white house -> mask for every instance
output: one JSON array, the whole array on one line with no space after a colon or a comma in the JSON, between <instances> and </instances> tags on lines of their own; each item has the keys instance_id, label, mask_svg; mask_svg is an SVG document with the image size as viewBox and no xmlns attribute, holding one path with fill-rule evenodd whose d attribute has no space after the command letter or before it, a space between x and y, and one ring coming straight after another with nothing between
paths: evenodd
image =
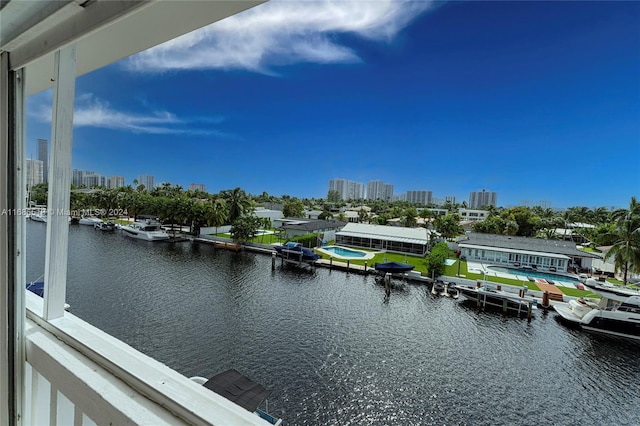
<instances>
[{"instance_id":1,"label":"white house","mask_svg":"<svg viewBox=\"0 0 640 426\"><path fill-rule=\"evenodd\" d=\"M388 251L422 256L426 254L429 241L429 235L427 229L423 228L407 228L395 226L390 226L370 224L352 223L347 223L340 231L336 232L336 244L375 250L384 250Z\"/></svg>"},{"instance_id":2,"label":"white house","mask_svg":"<svg viewBox=\"0 0 640 426\"><path fill-rule=\"evenodd\" d=\"M535 269L556 272L566 272L570 265L576 265L584 269L591 269L593 259L598 259L599 255L578 250L575 243L567 241L553 240L513 236L477 233L470 233L463 239L457 242L463 256L468 260L515 267L530 267Z\"/></svg>"}]
</instances>

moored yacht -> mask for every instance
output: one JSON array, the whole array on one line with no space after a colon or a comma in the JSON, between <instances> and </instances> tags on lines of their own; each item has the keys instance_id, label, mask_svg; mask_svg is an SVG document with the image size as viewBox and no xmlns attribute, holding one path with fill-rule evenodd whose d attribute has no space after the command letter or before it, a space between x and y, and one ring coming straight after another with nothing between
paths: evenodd
<instances>
[{"instance_id":1,"label":"moored yacht","mask_svg":"<svg viewBox=\"0 0 640 426\"><path fill-rule=\"evenodd\" d=\"M167 240L171 237L161 228L161 223L155 221L147 220L143 222L134 222L128 225L124 225L120 227L124 235L134 238L150 241L158 241Z\"/></svg>"},{"instance_id":2,"label":"moored yacht","mask_svg":"<svg viewBox=\"0 0 640 426\"><path fill-rule=\"evenodd\" d=\"M86 225L93 226L97 224L104 222L100 219L95 217L84 217L84 216L77 222L81 225Z\"/></svg>"},{"instance_id":3,"label":"moored yacht","mask_svg":"<svg viewBox=\"0 0 640 426\"><path fill-rule=\"evenodd\" d=\"M590 290L601 298L579 298L564 304L555 304L554 308L564 321L570 325L577 326L587 331L607 334L622 337L640 340L640 292L611 285L600 285L593 279L588 279L585 283Z\"/></svg>"},{"instance_id":4,"label":"moored yacht","mask_svg":"<svg viewBox=\"0 0 640 426\"><path fill-rule=\"evenodd\" d=\"M526 292L521 292L520 294L516 294L502 290L499 285L495 286L487 284L475 286L461 285L455 285L453 288L457 289L466 299L477 303L479 308L492 308L501 309L503 313L512 312L519 316L524 315L531 319L532 310L537 309L537 303L534 298L526 296Z\"/></svg>"}]
</instances>

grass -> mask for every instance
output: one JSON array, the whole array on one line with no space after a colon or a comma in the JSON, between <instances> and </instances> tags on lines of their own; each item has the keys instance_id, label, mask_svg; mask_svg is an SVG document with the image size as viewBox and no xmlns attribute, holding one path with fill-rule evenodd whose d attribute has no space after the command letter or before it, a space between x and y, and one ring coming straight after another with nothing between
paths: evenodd
<instances>
[{"instance_id":1,"label":"grass","mask_svg":"<svg viewBox=\"0 0 640 426\"><path fill-rule=\"evenodd\" d=\"M414 270L421 272L424 276L426 273L426 262L424 257L407 255L396 253L385 252L383 253L376 253L372 259L366 260L362 260L354 259L350 260L350 264L363 266L366 262L368 266L373 267L377 263L391 262L406 263L414 266ZM322 258L327 260L331 257L323 253L317 252ZM347 261L335 259L336 262L345 262ZM367 251L360 248L357 250Z\"/></svg>"}]
</instances>

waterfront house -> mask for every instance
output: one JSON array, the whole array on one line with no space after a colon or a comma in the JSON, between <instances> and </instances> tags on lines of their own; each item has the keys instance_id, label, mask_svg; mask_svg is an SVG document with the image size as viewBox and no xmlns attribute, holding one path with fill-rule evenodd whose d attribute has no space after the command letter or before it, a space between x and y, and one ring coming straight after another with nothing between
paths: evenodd
<instances>
[{"instance_id":1,"label":"waterfront house","mask_svg":"<svg viewBox=\"0 0 640 426\"><path fill-rule=\"evenodd\" d=\"M408 228L396 226L377 225L373 224L349 223L336 233L336 244L375 250L385 250L385 251L422 256L426 254L429 241L429 233L427 229L423 228Z\"/></svg>"},{"instance_id":2,"label":"waterfront house","mask_svg":"<svg viewBox=\"0 0 640 426\"><path fill-rule=\"evenodd\" d=\"M273 221L274 227L282 230L284 239L289 239L293 237L319 233L322 234L329 234L333 235L333 232L343 228L346 223L338 220L325 220L301 218L281 218Z\"/></svg>"},{"instance_id":3,"label":"waterfront house","mask_svg":"<svg viewBox=\"0 0 640 426\"><path fill-rule=\"evenodd\" d=\"M0 425L51 425L140 424L205 425L230 424L255 425L266 424L261 418L187 378L172 369L65 311L69 224L66 214L50 214L46 224L44 299L25 291L26 265L25 261L26 227L24 216L2 214L0 218L0 406ZM26 211L25 122L27 96L53 87L51 152L49 165L48 210L54 212L69 211L74 103L76 77L109 65L126 57L255 6L263 1L130 1L90 0L25 1L9 0L0 3L0 93L0 211Z\"/></svg>"},{"instance_id":4,"label":"waterfront house","mask_svg":"<svg viewBox=\"0 0 640 426\"><path fill-rule=\"evenodd\" d=\"M524 237L477 233L469 233L457 240L457 244L466 260L515 267L530 267L535 269L556 272L567 272L570 267L590 270L592 266L592 260L601 258L596 254L578 250L574 242L559 240L550 240Z\"/></svg>"}]
</instances>

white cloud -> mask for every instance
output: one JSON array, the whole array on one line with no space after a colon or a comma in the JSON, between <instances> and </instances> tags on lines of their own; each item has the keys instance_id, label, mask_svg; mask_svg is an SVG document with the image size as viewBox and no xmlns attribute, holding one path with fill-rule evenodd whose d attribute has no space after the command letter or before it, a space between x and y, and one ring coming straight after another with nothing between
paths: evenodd
<instances>
[{"instance_id":1,"label":"white cloud","mask_svg":"<svg viewBox=\"0 0 640 426\"><path fill-rule=\"evenodd\" d=\"M271 74L270 66L304 62L319 63L338 63L359 62L360 58L354 50L339 43L335 35L348 34L379 42L389 42L415 18L435 5L435 1L427 0L409 2L393 0L349 1L320 0L299 1L271 1L133 56L125 64L129 69L146 72L188 69L241 69Z\"/></svg>"},{"instance_id":2,"label":"white cloud","mask_svg":"<svg viewBox=\"0 0 640 426\"><path fill-rule=\"evenodd\" d=\"M147 113L120 111L113 108L106 102L95 97L90 93L84 93L77 97L74 112L74 127L92 127L127 131L135 133L158 134L189 134L212 135L233 137L215 129L197 127L198 124L218 124L225 120L221 117L204 118L201 120L186 120L178 118L175 114L162 110L151 111ZM29 110L29 115L42 122L50 122L52 115L51 103L45 102L50 99L50 95L34 105Z\"/></svg>"}]
</instances>

